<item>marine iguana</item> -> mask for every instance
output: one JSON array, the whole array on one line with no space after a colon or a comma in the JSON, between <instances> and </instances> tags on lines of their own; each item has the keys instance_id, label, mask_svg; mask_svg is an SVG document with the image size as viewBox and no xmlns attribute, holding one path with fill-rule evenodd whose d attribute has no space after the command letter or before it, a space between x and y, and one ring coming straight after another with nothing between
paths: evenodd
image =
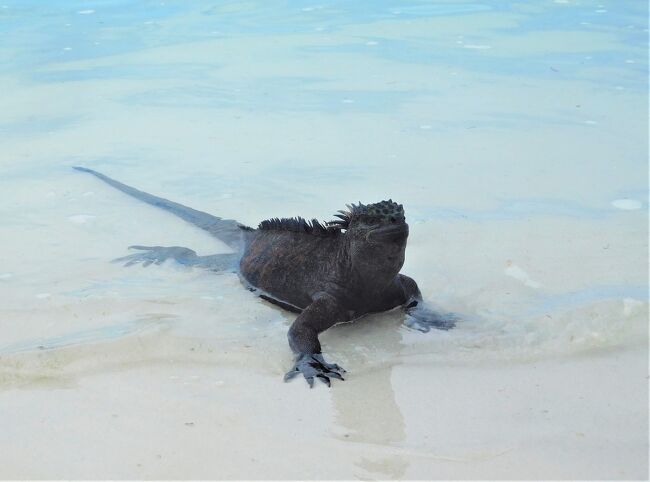
<instances>
[{"instance_id":1,"label":"marine iguana","mask_svg":"<svg viewBox=\"0 0 650 482\"><path fill-rule=\"evenodd\" d=\"M230 219L223 219L135 189L88 168L73 167L78 170L89 173L128 195L172 213L215 236L236 252L200 257L193 250L181 247L130 246L141 251L115 260L128 266L141 263L145 266L173 259L182 264L220 270L237 267L243 282L265 300L299 314L288 331L289 345L295 355L294 367L284 376L286 382L301 372L311 388L316 377L330 386L330 377L342 380L345 370L336 364L325 362L317 335L337 323L350 321L364 315L402 307L406 312L406 325L427 333L432 328L447 330L455 325L454 315L443 315L424 306L416 281L399 273L404 261L409 227L405 220L403 206L390 200L366 205L361 203L348 205L348 210L337 211L336 220L322 223L315 219L308 221L302 218L274 218L262 221L255 230Z\"/></svg>"}]
</instances>

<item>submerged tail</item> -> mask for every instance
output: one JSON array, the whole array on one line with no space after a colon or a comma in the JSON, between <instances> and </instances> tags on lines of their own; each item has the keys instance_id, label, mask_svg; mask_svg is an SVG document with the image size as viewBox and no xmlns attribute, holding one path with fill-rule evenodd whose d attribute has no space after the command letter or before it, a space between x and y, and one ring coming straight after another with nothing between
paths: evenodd
<instances>
[{"instance_id":1,"label":"submerged tail","mask_svg":"<svg viewBox=\"0 0 650 482\"><path fill-rule=\"evenodd\" d=\"M139 200L167 211L200 228L205 230L225 243L233 249L238 250L242 245L245 232L250 229L234 220L220 218L201 211L196 210L172 201L146 193L112 179L94 170L87 168L75 166L74 169L84 172L90 173L113 187Z\"/></svg>"}]
</instances>

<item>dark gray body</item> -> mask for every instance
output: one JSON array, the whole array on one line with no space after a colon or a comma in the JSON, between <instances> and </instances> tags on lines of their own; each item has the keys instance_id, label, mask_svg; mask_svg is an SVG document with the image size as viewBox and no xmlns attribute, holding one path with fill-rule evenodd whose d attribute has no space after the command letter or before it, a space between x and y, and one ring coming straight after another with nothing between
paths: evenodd
<instances>
[{"instance_id":1,"label":"dark gray body","mask_svg":"<svg viewBox=\"0 0 650 482\"><path fill-rule=\"evenodd\" d=\"M454 325L453 317L441 315L424 307L417 284L410 278L399 273L403 264L408 230L401 207L390 201L369 205L350 206L351 211L336 216L344 220L330 223L325 227L316 221L306 222L300 218L264 221L257 229L249 228L233 220L220 218L132 188L90 169L78 167L74 168L92 174L115 188L140 200L168 211L217 237L234 250L233 254L200 256L188 248L132 246L142 252L117 259L130 265L142 262L145 266L154 263L159 264L170 258L187 265L200 266L216 270L237 269L244 281L262 297L289 310L300 313L288 332L289 343L296 356L295 365L284 379L289 379L301 372L312 387L315 377L330 385L330 378L342 379L343 369L323 360L318 334L337 323L351 320L364 314L383 311L402 306L406 312L407 325L426 332L431 328L448 329Z\"/></svg>"},{"instance_id":2,"label":"dark gray body","mask_svg":"<svg viewBox=\"0 0 650 482\"><path fill-rule=\"evenodd\" d=\"M283 301L302 310L308 308L319 293L327 293L337 298L348 313L350 320L371 312L385 311L406 301L396 285L402 278L399 274L399 270L404 260L399 254L402 250L397 246L392 270L382 276L361 276L351 263L347 240L344 234L320 237L308 234L285 231L264 231L258 230L247 237L240 265L241 276L252 286L260 289L277 300Z\"/></svg>"}]
</instances>

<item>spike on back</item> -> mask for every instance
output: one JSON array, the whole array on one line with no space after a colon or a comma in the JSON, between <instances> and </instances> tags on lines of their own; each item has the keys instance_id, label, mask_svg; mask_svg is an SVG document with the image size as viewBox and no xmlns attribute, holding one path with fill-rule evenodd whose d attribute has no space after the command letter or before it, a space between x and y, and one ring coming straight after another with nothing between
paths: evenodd
<instances>
[{"instance_id":1,"label":"spike on back","mask_svg":"<svg viewBox=\"0 0 650 482\"><path fill-rule=\"evenodd\" d=\"M399 221L405 221L403 206L394 202L390 199L376 203L365 205L360 202L357 204L347 204L348 211L340 210L333 216L337 219L322 224L316 218L309 221L301 217L287 218L273 218L263 221L259 224L258 229L263 230L278 230L304 233L322 236L338 235L343 230L349 229L350 225L354 220L367 216L377 217L385 220L392 219Z\"/></svg>"},{"instance_id":2,"label":"spike on back","mask_svg":"<svg viewBox=\"0 0 650 482\"><path fill-rule=\"evenodd\" d=\"M292 218L273 218L263 221L259 224L258 229L263 230L275 230L296 232L322 236L326 236L332 234L337 234L333 232L338 231L322 224L316 219L309 221L301 217L296 217Z\"/></svg>"},{"instance_id":3,"label":"spike on back","mask_svg":"<svg viewBox=\"0 0 650 482\"><path fill-rule=\"evenodd\" d=\"M387 201L382 201L377 203L365 205L360 202L357 204L347 204L348 211L340 211L333 216L338 218L325 224L329 227L340 229L348 229L350 225L354 220L362 218L365 216L371 216L386 221L397 221L404 222L405 218L403 206L392 201L392 198Z\"/></svg>"}]
</instances>

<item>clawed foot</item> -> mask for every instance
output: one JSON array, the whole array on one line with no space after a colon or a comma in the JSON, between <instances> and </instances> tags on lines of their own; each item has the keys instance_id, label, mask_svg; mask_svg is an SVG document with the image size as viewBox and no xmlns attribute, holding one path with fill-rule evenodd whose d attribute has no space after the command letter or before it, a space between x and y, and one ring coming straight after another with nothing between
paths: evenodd
<instances>
[{"instance_id":1,"label":"clawed foot","mask_svg":"<svg viewBox=\"0 0 650 482\"><path fill-rule=\"evenodd\" d=\"M173 247L153 246L130 246L129 249L135 249L143 251L141 252L118 258L111 262L117 263L124 262L124 266L131 266L140 263L145 267L153 263L159 265L168 259L174 259L182 264L189 264L197 257L195 252L187 248L174 246Z\"/></svg>"},{"instance_id":2,"label":"clawed foot","mask_svg":"<svg viewBox=\"0 0 650 482\"><path fill-rule=\"evenodd\" d=\"M326 362L321 354L301 354L298 357L292 370L286 373L284 380L285 382L290 380L300 373L302 373L311 389L314 385L314 378L318 378L330 387L330 378L335 378L341 380L345 380L340 374L346 372L344 369L336 364L331 364Z\"/></svg>"},{"instance_id":3,"label":"clawed foot","mask_svg":"<svg viewBox=\"0 0 650 482\"><path fill-rule=\"evenodd\" d=\"M428 332L432 329L445 330L449 330L455 327L458 317L452 313L441 313L419 306L417 306L407 312L404 323L407 327L415 329L422 332Z\"/></svg>"}]
</instances>

